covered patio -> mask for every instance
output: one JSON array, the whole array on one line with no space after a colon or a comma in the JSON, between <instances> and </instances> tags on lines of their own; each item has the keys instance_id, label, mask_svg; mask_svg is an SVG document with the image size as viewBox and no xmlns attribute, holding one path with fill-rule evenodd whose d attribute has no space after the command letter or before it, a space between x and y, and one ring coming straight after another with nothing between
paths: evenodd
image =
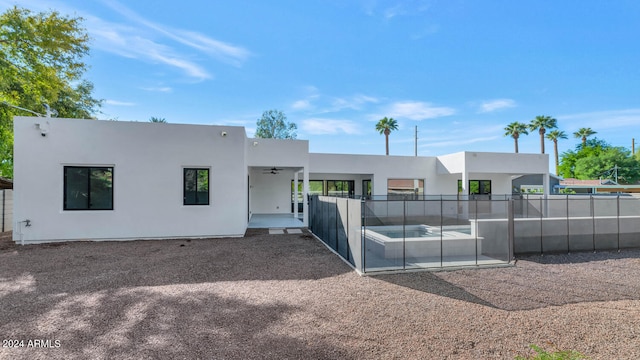
<instances>
[{"instance_id":1,"label":"covered patio","mask_svg":"<svg viewBox=\"0 0 640 360\"><path fill-rule=\"evenodd\" d=\"M300 214L296 217L291 214L253 214L248 224L248 228L301 228L306 227L303 221L303 214Z\"/></svg>"}]
</instances>

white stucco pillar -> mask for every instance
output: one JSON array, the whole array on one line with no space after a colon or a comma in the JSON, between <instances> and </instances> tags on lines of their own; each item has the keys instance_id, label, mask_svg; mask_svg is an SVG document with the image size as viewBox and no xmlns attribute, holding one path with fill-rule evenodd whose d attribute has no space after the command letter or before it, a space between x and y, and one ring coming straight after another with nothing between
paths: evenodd
<instances>
[{"instance_id":1,"label":"white stucco pillar","mask_svg":"<svg viewBox=\"0 0 640 360\"><path fill-rule=\"evenodd\" d=\"M294 218L298 219L298 194L299 196L298 189L298 185L299 177L298 179L299 170L296 169L294 172L293 197L294 195L294 209L293 214Z\"/></svg>"},{"instance_id":2,"label":"white stucco pillar","mask_svg":"<svg viewBox=\"0 0 640 360\"><path fill-rule=\"evenodd\" d=\"M303 170L303 225L308 228L309 210L308 205L309 182L309 178L308 167L304 167Z\"/></svg>"},{"instance_id":3,"label":"white stucco pillar","mask_svg":"<svg viewBox=\"0 0 640 360\"><path fill-rule=\"evenodd\" d=\"M549 172L543 174L543 195L544 199L543 214L546 217L548 213L549 197L550 192L549 185L549 179L550 177Z\"/></svg>"},{"instance_id":4,"label":"white stucco pillar","mask_svg":"<svg viewBox=\"0 0 640 360\"><path fill-rule=\"evenodd\" d=\"M463 171L461 175L462 175L461 183L462 191L461 195L467 195L469 194L468 183L469 175L467 171Z\"/></svg>"}]
</instances>

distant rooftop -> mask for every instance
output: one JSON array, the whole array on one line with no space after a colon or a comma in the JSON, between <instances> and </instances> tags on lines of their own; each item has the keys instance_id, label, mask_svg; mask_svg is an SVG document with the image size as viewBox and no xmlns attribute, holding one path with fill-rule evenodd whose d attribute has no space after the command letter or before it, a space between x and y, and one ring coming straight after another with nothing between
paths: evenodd
<instances>
[{"instance_id":1,"label":"distant rooftop","mask_svg":"<svg viewBox=\"0 0 640 360\"><path fill-rule=\"evenodd\" d=\"M573 185L588 186L611 185L618 185L616 182L609 179L589 180L580 180L572 178L568 178L560 181L560 185Z\"/></svg>"}]
</instances>

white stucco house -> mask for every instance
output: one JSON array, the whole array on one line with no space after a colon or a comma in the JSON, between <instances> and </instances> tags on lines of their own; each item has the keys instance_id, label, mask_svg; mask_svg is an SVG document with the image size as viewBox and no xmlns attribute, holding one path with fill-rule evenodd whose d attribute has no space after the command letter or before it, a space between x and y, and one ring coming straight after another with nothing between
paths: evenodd
<instances>
[{"instance_id":1,"label":"white stucco house","mask_svg":"<svg viewBox=\"0 0 640 360\"><path fill-rule=\"evenodd\" d=\"M225 237L243 236L253 216L257 214L289 214L293 217L302 216L302 226L308 225L306 194L311 193L351 196L380 195L409 192L421 195L467 194L471 191L486 194L511 194L513 175L541 174L548 179L548 155L477 152L463 152L442 156L420 157L310 153L308 140L283 140L247 138L244 127L230 126L172 124L27 117L15 117L14 122L14 240L23 244L75 240L108 240ZM300 183L298 195L293 194L295 183Z\"/></svg>"}]
</instances>

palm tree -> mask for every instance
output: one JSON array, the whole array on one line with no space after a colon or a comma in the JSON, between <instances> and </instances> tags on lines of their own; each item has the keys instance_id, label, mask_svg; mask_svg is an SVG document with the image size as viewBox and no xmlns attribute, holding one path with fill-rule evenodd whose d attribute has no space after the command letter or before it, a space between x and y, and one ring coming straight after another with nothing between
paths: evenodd
<instances>
[{"instance_id":1,"label":"palm tree","mask_svg":"<svg viewBox=\"0 0 640 360\"><path fill-rule=\"evenodd\" d=\"M573 133L574 137L577 138L581 138L583 147L586 146L587 137L588 137L597 133L590 128L580 128L579 130Z\"/></svg>"},{"instance_id":2,"label":"palm tree","mask_svg":"<svg viewBox=\"0 0 640 360\"><path fill-rule=\"evenodd\" d=\"M529 125L529 128L531 131L538 130L540 135L540 139L541 153L545 154L544 137L547 129L556 128L557 119L547 116L536 116Z\"/></svg>"},{"instance_id":3,"label":"palm tree","mask_svg":"<svg viewBox=\"0 0 640 360\"><path fill-rule=\"evenodd\" d=\"M567 139L567 136L565 132L560 130L553 130L546 135L546 138L553 141L554 145L555 167L555 172L557 176L558 174L559 165L558 146L558 139Z\"/></svg>"},{"instance_id":4,"label":"palm tree","mask_svg":"<svg viewBox=\"0 0 640 360\"><path fill-rule=\"evenodd\" d=\"M164 118L155 117L151 117L149 120L149 122L156 123L167 123L166 119Z\"/></svg>"},{"instance_id":5,"label":"palm tree","mask_svg":"<svg viewBox=\"0 0 640 360\"><path fill-rule=\"evenodd\" d=\"M380 120L376 125L376 130L381 134L385 134L386 151L386 155L389 156L389 136L392 131L398 129L397 121L395 119L391 118L384 117L384 118Z\"/></svg>"},{"instance_id":6,"label":"palm tree","mask_svg":"<svg viewBox=\"0 0 640 360\"><path fill-rule=\"evenodd\" d=\"M528 134L528 128L526 124L518 122L512 122L504 128L505 132L504 136L510 136L514 139L515 147L515 153L519 153L518 144L518 139L521 134Z\"/></svg>"}]
</instances>

